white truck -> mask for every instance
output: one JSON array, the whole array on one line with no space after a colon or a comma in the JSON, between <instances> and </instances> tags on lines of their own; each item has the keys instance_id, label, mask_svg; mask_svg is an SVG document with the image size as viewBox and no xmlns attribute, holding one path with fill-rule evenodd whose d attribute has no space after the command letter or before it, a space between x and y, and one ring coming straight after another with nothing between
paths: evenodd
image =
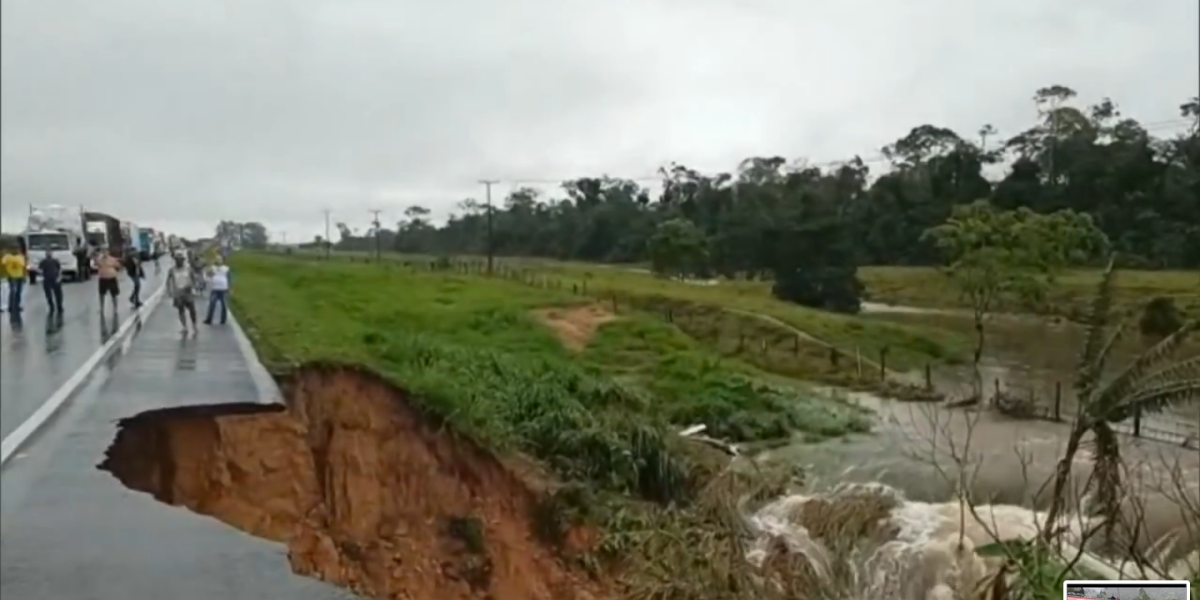
<instances>
[{"instance_id":1,"label":"white truck","mask_svg":"<svg viewBox=\"0 0 1200 600\"><path fill-rule=\"evenodd\" d=\"M31 207L25 230L21 233L28 256L28 269L31 282L35 282L40 274L39 264L47 252L60 263L63 281L79 280L83 277L78 268L79 262L78 257L81 252L86 252L87 242L80 215L77 210L55 205L40 208Z\"/></svg>"}]
</instances>

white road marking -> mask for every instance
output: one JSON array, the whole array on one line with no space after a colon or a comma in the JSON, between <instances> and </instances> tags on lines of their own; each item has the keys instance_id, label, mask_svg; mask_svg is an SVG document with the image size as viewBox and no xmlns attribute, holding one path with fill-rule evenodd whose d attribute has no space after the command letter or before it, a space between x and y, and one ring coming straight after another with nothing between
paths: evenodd
<instances>
[{"instance_id":1,"label":"white road marking","mask_svg":"<svg viewBox=\"0 0 1200 600\"><path fill-rule=\"evenodd\" d=\"M44 402L35 412L4 438L0 444L0 466L6 464L19 448L51 418L83 383L114 347L125 339L132 329L139 315L146 318L150 315L165 293L165 285L161 285L157 291L138 309L125 320L115 334L90 356L85 363ZM128 349L128 343L122 347Z\"/></svg>"},{"instance_id":2,"label":"white road marking","mask_svg":"<svg viewBox=\"0 0 1200 600\"><path fill-rule=\"evenodd\" d=\"M238 345L242 355L246 360L249 371L261 403L283 403L282 393L274 379L261 362L251 342L237 320L232 310L228 311L229 323L232 328Z\"/></svg>"}]
</instances>

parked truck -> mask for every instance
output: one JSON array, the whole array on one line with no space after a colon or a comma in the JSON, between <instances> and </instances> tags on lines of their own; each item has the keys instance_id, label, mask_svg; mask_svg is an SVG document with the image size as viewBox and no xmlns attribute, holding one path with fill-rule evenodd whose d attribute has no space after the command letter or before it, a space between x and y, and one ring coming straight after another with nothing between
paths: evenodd
<instances>
[{"instance_id":1,"label":"parked truck","mask_svg":"<svg viewBox=\"0 0 1200 600\"><path fill-rule=\"evenodd\" d=\"M143 227L139 231L139 249L141 252L141 259L144 261L149 261L155 256L154 251L154 229Z\"/></svg>"},{"instance_id":2,"label":"parked truck","mask_svg":"<svg viewBox=\"0 0 1200 600\"><path fill-rule=\"evenodd\" d=\"M148 250L148 255L142 257L146 260L155 260L167 253L166 244L166 238L163 232L154 228L144 227L140 230L143 238L143 244Z\"/></svg>"},{"instance_id":3,"label":"parked truck","mask_svg":"<svg viewBox=\"0 0 1200 600\"><path fill-rule=\"evenodd\" d=\"M104 250L117 257L122 257L128 238L120 220L108 214L97 212L83 212L83 220L85 228L89 255L93 260L89 261L91 271L95 273L95 266L94 257L99 251Z\"/></svg>"},{"instance_id":4,"label":"parked truck","mask_svg":"<svg viewBox=\"0 0 1200 600\"><path fill-rule=\"evenodd\" d=\"M148 260L150 251L149 238L143 235L143 229L135 223L130 221L122 221L122 230L127 241L126 247L132 250L140 260Z\"/></svg>"},{"instance_id":5,"label":"parked truck","mask_svg":"<svg viewBox=\"0 0 1200 600\"><path fill-rule=\"evenodd\" d=\"M40 275L40 268L38 264L47 253L59 262L62 268L61 275L64 281L72 281L84 278L87 274L79 269L82 262L78 259L81 254L86 256L87 242L79 212L55 204L41 208L31 206L26 226L20 237L22 248L28 257L28 269L30 282L35 283Z\"/></svg>"}]
</instances>

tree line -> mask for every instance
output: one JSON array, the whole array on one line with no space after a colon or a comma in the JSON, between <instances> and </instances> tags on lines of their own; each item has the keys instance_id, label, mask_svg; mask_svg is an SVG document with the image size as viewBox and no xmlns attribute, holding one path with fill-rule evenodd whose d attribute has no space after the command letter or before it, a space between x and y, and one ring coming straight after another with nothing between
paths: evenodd
<instances>
[{"instance_id":1,"label":"tree line","mask_svg":"<svg viewBox=\"0 0 1200 600\"><path fill-rule=\"evenodd\" d=\"M267 248L269 241L269 236L266 228L261 222L239 222L227 220L221 220L214 231L214 237L223 244L228 244L239 248L254 249L258 250Z\"/></svg>"},{"instance_id":2,"label":"tree line","mask_svg":"<svg viewBox=\"0 0 1200 600\"><path fill-rule=\"evenodd\" d=\"M1152 134L1154 127L1123 116L1109 98L1089 107L1078 104L1074 90L1056 85L1037 90L1034 97L1038 120L1033 127L1003 140L989 124L971 136L932 124L921 124L882 150L889 167L876 175L859 156L827 169L776 156L745 158L732 173L706 174L677 163L661 170L661 193L654 194L634 181L610 177L585 177L562 183L562 194L546 195L529 187L516 189L490 210L476 200L465 200L444 226L432 224L427 207L410 206L393 229L378 223L358 232L339 222L337 249L359 250L383 249L411 253L463 253L531 256L598 262L649 262L662 272L683 275L741 275L771 277L791 276L791 285L809 288L789 295L816 293L834 305L839 295L856 305L857 265L943 265L948 257L929 231L948 221L956 209L984 201L991 209L1042 215L1069 213L1086 217L1103 234L1124 265L1141 268L1198 268L1200 259L1200 99L1192 98L1179 106L1181 119L1192 123L1188 131L1167 139ZM1004 176L988 178L987 173L1001 170Z\"/></svg>"}]
</instances>

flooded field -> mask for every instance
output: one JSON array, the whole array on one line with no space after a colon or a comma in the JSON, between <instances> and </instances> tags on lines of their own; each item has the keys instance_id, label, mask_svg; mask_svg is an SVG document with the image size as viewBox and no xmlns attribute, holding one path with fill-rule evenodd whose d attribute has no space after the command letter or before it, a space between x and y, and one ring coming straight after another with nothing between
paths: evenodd
<instances>
[{"instance_id":1,"label":"flooded field","mask_svg":"<svg viewBox=\"0 0 1200 600\"><path fill-rule=\"evenodd\" d=\"M989 318L985 331L986 339L982 370L987 394L998 388L1010 393L1032 396L1049 411L1053 411L1057 400L1063 418L1069 418L1076 406L1072 383L1080 350L1085 338L1085 327L1068 321L1015 315L998 315ZM863 315L873 318L903 323L930 325L970 333L973 329L971 317L959 311L940 311L865 303ZM1200 435L1200 404L1175 408L1165 414L1148 416L1141 422L1141 429L1148 436L1182 442L1188 437ZM934 387L953 395L962 395L970 390L973 375L969 365L944 366L932 369ZM1109 375L1115 374L1153 343L1140 337L1134 323L1114 348L1108 362ZM1200 343L1192 342L1180 356L1200 354ZM1132 422L1122 428L1132 433Z\"/></svg>"}]
</instances>

